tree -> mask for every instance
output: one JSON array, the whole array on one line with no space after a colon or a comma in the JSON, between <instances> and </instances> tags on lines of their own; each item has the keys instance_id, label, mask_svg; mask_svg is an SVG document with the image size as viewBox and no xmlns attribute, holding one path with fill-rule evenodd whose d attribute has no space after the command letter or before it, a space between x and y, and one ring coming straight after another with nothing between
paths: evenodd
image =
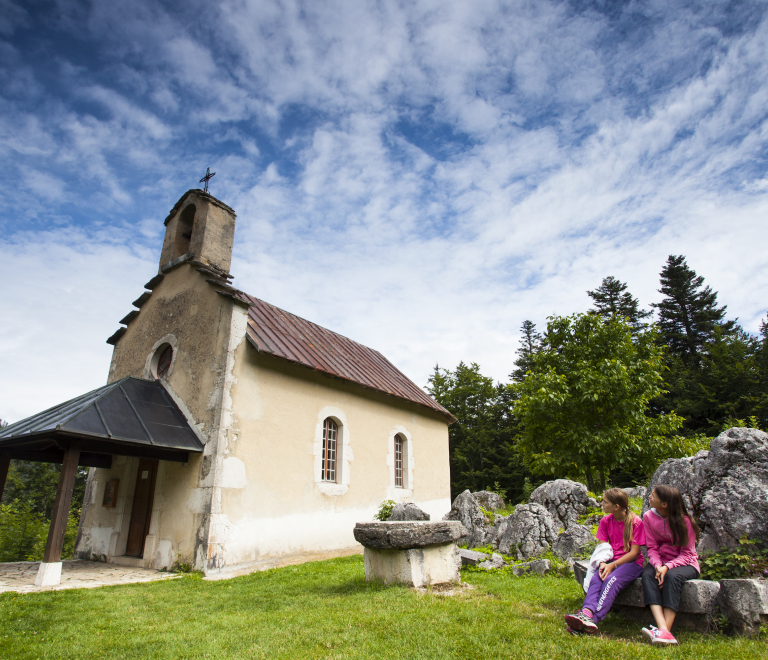
<instances>
[{"instance_id":1,"label":"tree","mask_svg":"<svg viewBox=\"0 0 768 660\"><path fill-rule=\"evenodd\" d=\"M451 472L452 499L467 488L474 492L498 484L508 500L517 501L522 497L525 477L530 474L523 466L520 458L514 450L515 422L511 414L512 402L512 392L504 385L494 384L493 379L482 375L477 364L466 365L462 361L453 372L436 367L426 390L459 420L449 427L449 452Z\"/></svg>"},{"instance_id":2,"label":"tree","mask_svg":"<svg viewBox=\"0 0 768 660\"><path fill-rule=\"evenodd\" d=\"M517 357L514 363L516 367L510 375L511 379L517 382L522 381L532 362L532 357L541 347L543 340L543 336L537 331L534 323L529 320L525 320L521 326L520 330L522 334L520 341L520 346L517 351Z\"/></svg>"},{"instance_id":3,"label":"tree","mask_svg":"<svg viewBox=\"0 0 768 660\"><path fill-rule=\"evenodd\" d=\"M652 312L640 309L638 299L634 298L627 290L627 284L620 281L612 276L608 276L602 280L600 287L593 291L587 291L588 295L593 299L595 307L592 311L607 320L616 316L620 316L629 319L630 324L636 333L648 326L642 320L652 316Z\"/></svg>"},{"instance_id":4,"label":"tree","mask_svg":"<svg viewBox=\"0 0 768 660\"><path fill-rule=\"evenodd\" d=\"M656 327L635 334L626 318L617 316L604 320L595 314L577 314L570 317L549 317L545 344L532 358L532 368L525 380L510 386L518 397L513 410L520 427L517 448L530 468L538 474L579 479L585 478L590 489L604 488L610 470L641 470L649 475L662 459L683 454L691 449L684 439L670 436L683 422L674 412L648 416L648 402L663 392L664 348L659 346Z\"/></svg>"},{"instance_id":5,"label":"tree","mask_svg":"<svg viewBox=\"0 0 768 660\"><path fill-rule=\"evenodd\" d=\"M720 326L727 332L734 330L735 321L723 322L726 306L717 307L717 294L708 286L702 287L704 279L688 266L684 256L669 255L668 260L660 274L661 284L660 292L665 296L661 303L652 304L659 310L659 325L662 340L669 348L671 354L680 356L685 364L698 364L704 345L712 339L716 328Z\"/></svg>"}]
</instances>

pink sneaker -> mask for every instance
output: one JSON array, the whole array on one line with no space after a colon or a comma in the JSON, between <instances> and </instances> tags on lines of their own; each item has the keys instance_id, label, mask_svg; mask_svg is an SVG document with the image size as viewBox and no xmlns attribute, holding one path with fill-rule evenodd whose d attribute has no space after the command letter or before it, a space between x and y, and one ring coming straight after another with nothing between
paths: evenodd
<instances>
[{"instance_id":1,"label":"pink sneaker","mask_svg":"<svg viewBox=\"0 0 768 660\"><path fill-rule=\"evenodd\" d=\"M652 640L652 644L677 645L678 643L674 636L670 632L662 630L656 630L654 636Z\"/></svg>"}]
</instances>

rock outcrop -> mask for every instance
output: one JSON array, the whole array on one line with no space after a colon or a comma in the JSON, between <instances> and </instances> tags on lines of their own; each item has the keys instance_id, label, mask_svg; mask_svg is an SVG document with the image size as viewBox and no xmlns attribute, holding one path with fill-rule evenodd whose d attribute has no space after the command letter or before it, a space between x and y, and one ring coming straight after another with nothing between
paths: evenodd
<instances>
[{"instance_id":1,"label":"rock outcrop","mask_svg":"<svg viewBox=\"0 0 768 660\"><path fill-rule=\"evenodd\" d=\"M496 538L496 528L491 526L481 508L475 495L468 490L466 490L457 496L452 505L450 512L442 519L448 521L459 521L466 529L467 535L459 541L466 544L469 548L486 545L494 542Z\"/></svg>"},{"instance_id":2,"label":"rock outcrop","mask_svg":"<svg viewBox=\"0 0 768 660\"><path fill-rule=\"evenodd\" d=\"M559 535L554 543L553 548L553 553L562 559L566 559L574 556L580 553L596 541L594 536L588 527L580 525L571 525L569 528Z\"/></svg>"},{"instance_id":3,"label":"rock outcrop","mask_svg":"<svg viewBox=\"0 0 768 660\"><path fill-rule=\"evenodd\" d=\"M494 511L504 507L504 502L501 496L495 492L487 491L480 491L471 493L480 506L490 511Z\"/></svg>"},{"instance_id":4,"label":"rock outcrop","mask_svg":"<svg viewBox=\"0 0 768 660\"><path fill-rule=\"evenodd\" d=\"M768 542L768 434L755 429L734 427L722 433L711 442L710 450L700 452L693 457L667 460L657 470L652 479L645 497L645 511L649 506L650 493L657 484L673 485L682 492L691 511L697 518L702 528L702 535L698 548L699 552L718 550L722 547L736 548L741 537Z\"/></svg>"},{"instance_id":5,"label":"rock outcrop","mask_svg":"<svg viewBox=\"0 0 768 660\"><path fill-rule=\"evenodd\" d=\"M543 484L533 491L530 497L530 502L540 504L546 508L559 527L567 528L576 523L579 516L585 513L589 504L589 499L586 486L580 483L564 479L558 479Z\"/></svg>"},{"instance_id":6,"label":"rock outcrop","mask_svg":"<svg viewBox=\"0 0 768 660\"><path fill-rule=\"evenodd\" d=\"M387 520L390 521L430 521L430 515L423 511L415 503L400 503L396 504Z\"/></svg>"},{"instance_id":7,"label":"rock outcrop","mask_svg":"<svg viewBox=\"0 0 768 660\"><path fill-rule=\"evenodd\" d=\"M519 561L545 552L551 548L557 538L557 531L551 515L543 505L536 503L532 503L517 506L513 514L502 520L497 527L497 535L498 549L502 554L515 555Z\"/></svg>"}]
</instances>

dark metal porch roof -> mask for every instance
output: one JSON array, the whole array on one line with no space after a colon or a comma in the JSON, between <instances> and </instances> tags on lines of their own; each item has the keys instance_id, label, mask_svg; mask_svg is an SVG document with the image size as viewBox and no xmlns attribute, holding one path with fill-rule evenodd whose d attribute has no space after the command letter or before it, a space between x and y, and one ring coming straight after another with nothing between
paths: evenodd
<instances>
[{"instance_id":1,"label":"dark metal porch roof","mask_svg":"<svg viewBox=\"0 0 768 660\"><path fill-rule=\"evenodd\" d=\"M13 458L59 462L57 458L73 439L81 442L81 465L103 466L107 455L124 455L186 462L189 452L198 453L203 452L203 445L176 404L160 382L131 377L126 377L6 427L0 430L0 450L10 450Z\"/></svg>"}]
</instances>

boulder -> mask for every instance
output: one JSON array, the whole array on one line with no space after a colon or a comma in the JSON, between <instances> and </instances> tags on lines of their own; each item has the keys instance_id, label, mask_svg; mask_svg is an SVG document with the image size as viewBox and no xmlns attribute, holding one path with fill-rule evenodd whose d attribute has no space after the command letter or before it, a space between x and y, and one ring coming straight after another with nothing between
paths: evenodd
<instances>
[{"instance_id":1,"label":"boulder","mask_svg":"<svg viewBox=\"0 0 768 660\"><path fill-rule=\"evenodd\" d=\"M667 460L656 470L644 499L644 511L649 508L650 493L657 484L673 485L682 492L690 511L696 516L702 529L698 552L717 551L722 547L737 548L739 539L745 535L751 539L768 542L768 434L755 429L735 427L727 430L712 441L709 451L701 451L693 457Z\"/></svg>"},{"instance_id":2,"label":"boulder","mask_svg":"<svg viewBox=\"0 0 768 660\"><path fill-rule=\"evenodd\" d=\"M564 479L559 479L542 484L532 492L529 502L540 504L546 508L559 527L567 528L571 525L576 523L578 517L586 512L589 500L586 486L580 483Z\"/></svg>"},{"instance_id":3,"label":"boulder","mask_svg":"<svg viewBox=\"0 0 768 660\"><path fill-rule=\"evenodd\" d=\"M553 553L562 559L570 558L579 553L596 541L591 531L587 526L577 525L571 525L569 528L559 535L554 543L553 548Z\"/></svg>"},{"instance_id":4,"label":"boulder","mask_svg":"<svg viewBox=\"0 0 768 660\"><path fill-rule=\"evenodd\" d=\"M460 549L459 551L462 566L476 566L488 559L487 554L467 549Z\"/></svg>"},{"instance_id":5,"label":"boulder","mask_svg":"<svg viewBox=\"0 0 768 660\"><path fill-rule=\"evenodd\" d=\"M587 504L589 508L600 508L601 506L600 502L599 502L595 499L589 496Z\"/></svg>"},{"instance_id":6,"label":"boulder","mask_svg":"<svg viewBox=\"0 0 768 660\"><path fill-rule=\"evenodd\" d=\"M543 505L536 503L531 503L517 506L513 514L502 520L497 527L497 534L498 548L501 553L508 555L514 554L519 561L543 553L550 549L557 538L557 531L552 517Z\"/></svg>"},{"instance_id":7,"label":"boulder","mask_svg":"<svg viewBox=\"0 0 768 660\"><path fill-rule=\"evenodd\" d=\"M387 520L390 521L430 521L430 515L423 511L415 503L400 503L396 504Z\"/></svg>"},{"instance_id":8,"label":"boulder","mask_svg":"<svg viewBox=\"0 0 768 660\"><path fill-rule=\"evenodd\" d=\"M460 522L432 521L397 522L385 521L383 522L373 522L357 523L353 531L354 537L364 547L378 550L387 549L402 549L423 548L429 546L450 543L454 543L467 534L465 529Z\"/></svg>"},{"instance_id":9,"label":"boulder","mask_svg":"<svg viewBox=\"0 0 768 660\"><path fill-rule=\"evenodd\" d=\"M480 491L472 493L472 495L480 506L490 511L494 511L504 507L504 502L501 496L495 492L487 491Z\"/></svg>"},{"instance_id":10,"label":"boulder","mask_svg":"<svg viewBox=\"0 0 768 660\"><path fill-rule=\"evenodd\" d=\"M543 575L549 572L551 568L551 564L549 560L545 559L533 560L535 561L514 565L512 571L515 576L521 576L533 573Z\"/></svg>"},{"instance_id":11,"label":"boulder","mask_svg":"<svg viewBox=\"0 0 768 660\"><path fill-rule=\"evenodd\" d=\"M759 634L761 624L768 624L768 582L751 579L730 579L719 582L721 587L717 600L721 612L728 620L735 633L742 635L754 636Z\"/></svg>"},{"instance_id":12,"label":"boulder","mask_svg":"<svg viewBox=\"0 0 768 660\"><path fill-rule=\"evenodd\" d=\"M496 539L496 528L489 524L476 499L468 489L457 496L452 505L450 512L444 516L443 521L459 521L466 530L466 536L459 541L466 543L469 548L491 544Z\"/></svg>"},{"instance_id":13,"label":"boulder","mask_svg":"<svg viewBox=\"0 0 768 660\"><path fill-rule=\"evenodd\" d=\"M645 497L646 492L646 488L643 486L638 486L631 488L623 488L628 497Z\"/></svg>"},{"instance_id":14,"label":"boulder","mask_svg":"<svg viewBox=\"0 0 768 660\"><path fill-rule=\"evenodd\" d=\"M501 568L507 565L507 564L501 556L493 552L490 559L479 564L479 567L489 570Z\"/></svg>"}]
</instances>

